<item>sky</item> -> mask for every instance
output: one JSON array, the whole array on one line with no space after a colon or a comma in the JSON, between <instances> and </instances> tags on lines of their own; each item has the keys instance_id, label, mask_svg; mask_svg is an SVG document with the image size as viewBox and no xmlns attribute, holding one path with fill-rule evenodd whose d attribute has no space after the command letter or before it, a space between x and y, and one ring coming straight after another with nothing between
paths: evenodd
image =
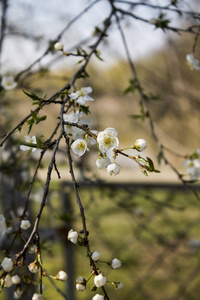
<instances>
[{"instance_id":1,"label":"sky","mask_svg":"<svg viewBox=\"0 0 200 300\"><path fill-rule=\"evenodd\" d=\"M31 38L27 39L18 35L7 35L4 43L1 70L1 73L10 72L17 72L23 69L29 65L36 59L42 55L47 48L48 41L54 39L72 19L76 16L87 6L93 2L88 0L47 0L10 0L8 12L8 25L12 27L15 31L22 32L24 36L35 37L39 39L38 44ZM158 50L165 45L168 36L159 29L155 30L154 26L138 21L133 21L129 18L123 25L129 47L130 47L132 58L136 60L151 54L154 51ZM82 40L88 38L94 30L94 26L101 26L102 22L109 13L110 7L107 0L102 0L94 6L75 23L70 28L63 36L61 40L66 51L70 50ZM117 59L125 58L125 53L120 36L114 25L110 31L109 41L111 41L108 47L104 48L102 56L105 61L105 66L109 66ZM135 13L147 19L159 16L158 13L151 9L146 9L143 5L140 9L136 8ZM62 58L55 63L55 68L59 68L65 64ZM168 3L168 1L162 0L163 1L153 0L151 2L155 4L164 3ZM52 56L44 59L41 63L46 63ZM179 22L177 15L175 21ZM187 1L182 1L186 3L187 8Z\"/></svg>"}]
</instances>

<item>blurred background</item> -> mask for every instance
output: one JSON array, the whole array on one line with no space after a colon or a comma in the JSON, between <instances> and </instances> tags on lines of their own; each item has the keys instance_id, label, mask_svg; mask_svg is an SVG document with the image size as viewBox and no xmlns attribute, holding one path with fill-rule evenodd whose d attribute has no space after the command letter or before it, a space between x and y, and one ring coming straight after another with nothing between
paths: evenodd
<instances>
[{"instance_id":1,"label":"blurred background","mask_svg":"<svg viewBox=\"0 0 200 300\"><path fill-rule=\"evenodd\" d=\"M94 89L91 95L96 101L90 103L90 114L83 119L93 129L100 131L112 126L117 130L121 148L131 146L139 137L147 140L148 146L143 155L151 158L161 173L150 173L148 177L144 176L134 163L125 158L117 159L121 166L121 174L113 178L104 170L97 170L95 164L97 153L95 148L86 153L81 159L73 155L77 180L80 184L80 193L85 209L87 224L90 232L91 248L100 252L104 261L108 261L116 257L122 261L122 269L112 270L105 264L99 263L100 268L104 271L109 281L122 281L124 288L116 292L112 286L107 287L110 299L157 300L199 299L200 268L199 203L194 194L181 183L176 173L166 164L158 162L158 146L153 138L148 119L142 120L133 116L140 114L140 99L137 92L129 93L125 92L130 85L131 73L127 60L125 50L115 23L99 48L103 61L93 58L87 70L89 77L78 81L76 88L90 86ZM1 76L20 74L17 88L1 94L1 135L3 135L34 109L31 99L26 96L23 91L33 92L42 97L44 93L49 97L68 83L75 72L80 66L76 57L67 57L55 51L45 54L49 44L56 40L59 35L66 52L74 52L78 46L88 50L95 40L95 27L101 27L102 23L109 14L110 6L107 1L80 1L50 1L11 0L7 2L6 12L7 20L5 34L1 50ZM149 107L157 135L161 143L171 150L165 153L171 164L182 174L186 175L187 171L183 165L184 157L200 147L199 86L200 72L189 68L186 61L186 55L192 53L196 36L187 32L176 33L172 31L165 31L135 19L127 18L122 23L131 56L134 62L142 86L147 94L152 97ZM67 241L67 232L72 228L81 230L81 222L71 184L65 151L57 156L57 164L62 180L53 172L50 192L41 223L41 235L43 263L48 273L55 276L60 269L67 271L69 278L67 283L56 282L57 287L68 295L70 300L92 299L95 294L89 290L89 283L87 290L81 293L76 291L74 282L77 276L89 277L90 273L85 249L71 244ZM28 126L23 125L21 132L16 132L1 150L1 211L9 220L19 216L25 200L27 191L39 153L27 156L19 151L19 144L27 134ZM30 218L34 219L40 205L51 151L45 157L42 168L39 172L31 197ZM31 135L49 137L58 119L59 107L46 106L42 111L42 115L47 115L47 120L32 128ZM192 25L199 25L199 18L178 14L172 11L165 17L172 21L169 25L186 28ZM148 20L155 18L163 11L142 5L134 7L134 13ZM66 299L48 279L44 279L44 299ZM199 9L198 1L178 1L182 10L195 11ZM0 293L0 299L4 300L13 299L13 287ZM199 42L197 38L195 50L195 58L200 59L199 50ZM170 1L149 1L155 5L168 5ZM9 244L9 237L0 240L2 249ZM5 8L5 2L1 1L1 19ZM193 185L194 190L198 192L200 188L198 182ZM37 283L33 281L31 292L37 289ZM16 244L18 250L22 245L20 239ZM30 299L28 294L23 294L24 299ZM34 261L34 256L30 256L30 261ZM34 62L33 68L28 68Z\"/></svg>"}]
</instances>

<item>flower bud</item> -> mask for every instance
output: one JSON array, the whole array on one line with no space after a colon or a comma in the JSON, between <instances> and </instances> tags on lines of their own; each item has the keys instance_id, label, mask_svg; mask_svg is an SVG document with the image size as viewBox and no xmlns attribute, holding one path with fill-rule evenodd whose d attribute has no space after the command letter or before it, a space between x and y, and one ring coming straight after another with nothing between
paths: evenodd
<instances>
[{"instance_id":1,"label":"flower bud","mask_svg":"<svg viewBox=\"0 0 200 300\"><path fill-rule=\"evenodd\" d=\"M36 253L37 246L34 244L33 244L29 246L28 251L31 255L32 254Z\"/></svg>"},{"instance_id":2,"label":"flower bud","mask_svg":"<svg viewBox=\"0 0 200 300\"><path fill-rule=\"evenodd\" d=\"M60 42L58 42L54 44L54 49L60 51L64 50L63 49L63 44Z\"/></svg>"},{"instance_id":3,"label":"flower bud","mask_svg":"<svg viewBox=\"0 0 200 300\"><path fill-rule=\"evenodd\" d=\"M68 233L68 241L69 239L72 243L76 244L77 242L78 236L78 232L77 231L73 231L73 229L71 229Z\"/></svg>"},{"instance_id":4,"label":"flower bud","mask_svg":"<svg viewBox=\"0 0 200 300\"><path fill-rule=\"evenodd\" d=\"M94 300L104 300L104 296L97 294L91 299Z\"/></svg>"},{"instance_id":5,"label":"flower bud","mask_svg":"<svg viewBox=\"0 0 200 300\"><path fill-rule=\"evenodd\" d=\"M60 270L56 277L56 279L63 281L66 281L68 277L67 273L61 270L61 272Z\"/></svg>"},{"instance_id":6,"label":"flower bud","mask_svg":"<svg viewBox=\"0 0 200 300\"><path fill-rule=\"evenodd\" d=\"M121 261L116 258L115 258L110 262L112 263L108 263L111 267L112 269L116 269L121 267Z\"/></svg>"},{"instance_id":7,"label":"flower bud","mask_svg":"<svg viewBox=\"0 0 200 300\"><path fill-rule=\"evenodd\" d=\"M39 271L39 263L35 261L35 262L30 263L28 266L29 269L31 273L38 273Z\"/></svg>"},{"instance_id":8,"label":"flower bud","mask_svg":"<svg viewBox=\"0 0 200 300\"><path fill-rule=\"evenodd\" d=\"M12 276L12 280L13 284L19 284L21 281L21 279L19 275L17 274Z\"/></svg>"},{"instance_id":9,"label":"flower bud","mask_svg":"<svg viewBox=\"0 0 200 300\"><path fill-rule=\"evenodd\" d=\"M135 149L140 152L141 152L146 149L147 146L147 142L143 139L137 139L133 147Z\"/></svg>"},{"instance_id":10,"label":"flower bud","mask_svg":"<svg viewBox=\"0 0 200 300\"><path fill-rule=\"evenodd\" d=\"M21 229L26 230L31 227L31 224L29 220L22 220L20 226Z\"/></svg>"},{"instance_id":11,"label":"flower bud","mask_svg":"<svg viewBox=\"0 0 200 300\"><path fill-rule=\"evenodd\" d=\"M101 254L97 251L94 251L91 256L92 260L97 261L99 260Z\"/></svg>"},{"instance_id":12,"label":"flower bud","mask_svg":"<svg viewBox=\"0 0 200 300\"><path fill-rule=\"evenodd\" d=\"M124 285L120 282L117 282L116 285L116 289L118 290L122 288L123 286Z\"/></svg>"},{"instance_id":13,"label":"flower bud","mask_svg":"<svg viewBox=\"0 0 200 300\"><path fill-rule=\"evenodd\" d=\"M86 281L84 277L80 276L76 278L76 282L78 283L82 283L82 284L86 283Z\"/></svg>"},{"instance_id":14,"label":"flower bud","mask_svg":"<svg viewBox=\"0 0 200 300\"><path fill-rule=\"evenodd\" d=\"M13 270L13 262L11 258L5 257L2 262L1 265L3 269L5 272L9 272Z\"/></svg>"},{"instance_id":15,"label":"flower bud","mask_svg":"<svg viewBox=\"0 0 200 300\"><path fill-rule=\"evenodd\" d=\"M109 175L118 175L120 171L121 168L119 164L113 163L111 165L110 163L107 167L107 171Z\"/></svg>"},{"instance_id":16,"label":"flower bud","mask_svg":"<svg viewBox=\"0 0 200 300\"><path fill-rule=\"evenodd\" d=\"M35 294L33 295L32 300L43 300L44 299L42 295L42 294L33 293Z\"/></svg>"},{"instance_id":17,"label":"flower bud","mask_svg":"<svg viewBox=\"0 0 200 300\"><path fill-rule=\"evenodd\" d=\"M96 276L95 275L94 281L94 285L95 283L96 287L101 287L105 285L107 280L108 279L101 274L100 274Z\"/></svg>"},{"instance_id":18,"label":"flower bud","mask_svg":"<svg viewBox=\"0 0 200 300\"><path fill-rule=\"evenodd\" d=\"M81 292L85 290L86 289L86 285L85 284L77 283L76 285L76 289Z\"/></svg>"},{"instance_id":19,"label":"flower bud","mask_svg":"<svg viewBox=\"0 0 200 300\"><path fill-rule=\"evenodd\" d=\"M101 169L108 166L110 164L110 160L107 156L105 157L98 157L96 161L96 166L100 169Z\"/></svg>"}]
</instances>

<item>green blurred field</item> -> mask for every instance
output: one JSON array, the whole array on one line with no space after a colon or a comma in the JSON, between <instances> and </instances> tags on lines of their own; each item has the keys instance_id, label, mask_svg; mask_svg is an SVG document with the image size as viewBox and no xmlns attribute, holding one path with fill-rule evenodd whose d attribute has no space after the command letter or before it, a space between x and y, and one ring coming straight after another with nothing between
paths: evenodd
<instances>
[{"instance_id":1,"label":"green blurred field","mask_svg":"<svg viewBox=\"0 0 200 300\"><path fill-rule=\"evenodd\" d=\"M200 230L199 203L192 194L185 190L179 191L172 189L166 190L158 188L154 190L149 187L139 189L129 186L122 188L118 186L112 187L102 185L100 188L80 186L80 194L84 205L91 247L91 251L98 250L101 254L101 260L108 261L116 257L122 261L122 268L113 270L103 262L97 264L109 281L121 281L125 286L116 292L110 283L105 286L111 299L122 300L144 300L199 299L200 269L199 259L200 255ZM41 222L41 228L46 228L52 238L42 240L42 249L43 266L51 276L55 276L59 270L67 268L67 259L63 251L66 251L66 247L70 247L74 253L74 283L76 277L81 276L88 278L91 271L84 247L73 245L67 241L67 234L69 226L78 231L82 229L76 200L69 185L64 188L57 185L52 191ZM48 279L44 279L44 297L49 300L58 299L64 299L53 288ZM82 292L75 292L76 300L92 299L96 292L90 292L90 286L94 283L92 278L88 283L86 291ZM67 284L55 281L56 285L66 293ZM66 211L62 202L70 201L71 209ZM39 204L33 201L33 209L35 213L39 207ZM63 244L59 241L59 237L66 237ZM195 238L199 243L191 245ZM101 290L96 291L101 294Z\"/></svg>"}]
</instances>

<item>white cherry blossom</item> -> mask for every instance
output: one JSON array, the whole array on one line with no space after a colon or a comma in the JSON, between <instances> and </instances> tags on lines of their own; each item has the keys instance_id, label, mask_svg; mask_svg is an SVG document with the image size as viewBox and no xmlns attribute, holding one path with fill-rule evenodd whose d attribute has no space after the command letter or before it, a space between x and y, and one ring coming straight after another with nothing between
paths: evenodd
<instances>
[{"instance_id":1,"label":"white cherry blossom","mask_svg":"<svg viewBox=\"0 0 200 300\"><path fill-rule=\"evenodd\" d=\"M87 147L87 142L83 139L79 139L75 140L71 145L71 148L74 153L80 157L81 156L85 153L88 148Z\"/></svg>"},{"instance_id":2,"label":"white cherry blossom","mask_svg":"<svg viewBox=\"0 0 200 300\"><path fill-rule=\"evenodd\" d=\"M14 89L17 85L17 84L12 76L5 76L2 78L1 85L5 90L9 90Z\"/></svg>"},{"instance_id":3,"label":"white cherry blossom","mask_svg":"<svg viewBox=\"0 0 200 300\"><path fill-rule=\"evenodd\" d=\"M101 255L98 251L94 251L91 256L92 260L97 261L98 261Z\"/></svg>"},{"instance_id":4,"label":"white cherry blossom","mask_svg":"<svg viewBox=\"0 0 200 300\"><path fill-rule=\"evenodd\" d=\"M22 220L20 226L21 229L26 230L30 228L31 226L31 224L29 220Z\"/></svg>"},{"instance_id":5,"label":"white cherry blossom","mask_svg":"<svg viewBox=\"0 0 200 300\"><path fill-rule=\"evenodd\" d=\"M100 274L94 277L94 283L96 287L101 287L105 285L107 280L108 279L101 274Z\"/></svg>"},{"instance_id":6,"label":"white cherry blossom","mask_svg":"<svg viewBox=\"0 0 200 300\"><path fill-rule=\"evenodd\" d=\"M193 54L187 54L186 59L189 65L192 70L200 70L199 60L195 59Z\"/></svg>"},{"instance_id":7,"label":"white cherry blossom","mask_svg":"<svg viewBox=\"0 0 200 300\"><path fill-rule=\"evenodd\" d=\"M147 142L143 139L137 139L134 145L134 149L135 149L140 152L144 151L147 147Z\"/></svg>"},{"instance_id":8,"label":"white cherry blossom","mask_svg":"<svg viewBox=\"0 0 200 300\"><path fill-rule=\"evenodd\" d=\"M63 44L60 42L58 42L54 44L54 49L58 51L62 51L63 49Z\"/></svg>"},{"instance_id":9,"label":"white cherry blossom","mask_svg":"<svg viewBox=\"0 0 200 300\"><path fill-rule=\"evenodd\" d=\"M93 101L95 100L88 95L89 94L92 92L92 88L90 87L84 87L86 88L81 88L81 89L73 93L69 94L69 97L73 100L77 99L77 103L81 105L85 105L87 101Z\"/></svg>"},{"instance_id":10,"label":"white cherry blossom","mask_svg":"<svg viewBox=\"0 0 200 300\"><path fill-rule=\"evenodd\" d=\"M73 230L72 228L68 233L68 241L69 239L72 243L76 244L77 242L78 236L78 232Z\"/></svg>"},{"instance_id":11,"label":"white cherry blossom","mask_svg":"<svg viewBox=\"0 0 200 300\"><path fill-rule=\"evenodd\" d=\"M119 141L117 137L117 131L113 128L106 128L105 130L100 132L97 137L97 141L99 145L99 151L100 149L101 153L106 154L108 151L113 150L113 149L118 147L119 145Z\"/></svg>"},{"instance_id":12,"label":"white cherry blossom","mask_svg":"<svg viewBox=\"0 0 200 300\"><path fill-rule=\"evenodd\" d=\"M120 171L121 168L119 164L115 163L111 163L113 164L109 164L107 167L107 171L109 175L118 175Z\"/></svg>"},{"instance_id":13,"label":"white cherry blossom","mask_svg":"<svg viewBox=\"0 0 200 300\"><path fill-rule=\"evenodd\" d=\"M1 265L2 267L5 272L9 272L13 270L13 266L14 266L13 262L11 258L6 257L2 260Z\"/></svg>"},{"instance_id":14,"label":"white cherry blossom","mask_svg":"<svg viewBox=\"0 0 200 300\"><path fill-rule=\"evenodd\" d=\"M44 299L42 295L43 294L34 293L32 299L33 300L43 300Z\"/></svg>"},{"instance_id":15,"label":"white cherry blossom","mask_svg":"<svg viewBox=\"0 0 200 300\"><path fill-rule=\"evenodd\" d=\"M108 166L110 163L110 159L106 156L104 157L98 157L96 161L96 166L100 169L101 169Z\"/></svg>"},{"instance_id":16,"label":"white cherry blossom","mask_svg":"<svg viewBox=\"0 0 200 300\"><path fill-rule=\"evenodd\" d=\"M28 136L23 137L25 138L25 142L28 143L36 144L37 143L36 138L35 136L30 137ZM36 148L35 147L31 147L24 145L20 145L20 149L24 151L27 151L31 149L32 152L36 151Z\"/></svg>"},{"instance_id":17,"label":"white cherry blossom","mask_svg":"<svg viewBox=\"0 0 200 300\"><path fill-rule=\"evenodd\" d=\"M101 294L97 294L91 299L94 300L104 300L104 296L100 295Z\"/></svg>"},{"instance_id":18,"label":"white cherry blossom","mask_svg":"<svg viewBox=\"0 0 200 300\"><path fill-rule=\"evenodd\" d=\"M116 269L121 267L121 261L119 259L115 258L111 261L111 265L112 269Z\"/></svg>"}]
</instances>

